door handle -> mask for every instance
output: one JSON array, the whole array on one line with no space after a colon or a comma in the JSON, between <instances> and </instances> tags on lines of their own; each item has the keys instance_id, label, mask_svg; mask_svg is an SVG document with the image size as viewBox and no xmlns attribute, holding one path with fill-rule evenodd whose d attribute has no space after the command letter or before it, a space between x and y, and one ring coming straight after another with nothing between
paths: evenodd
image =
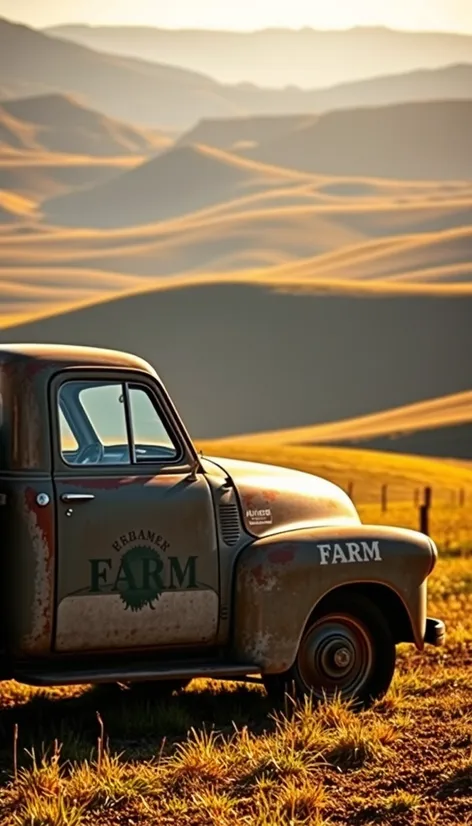
<instances>
[{"instance_id":1,"label":"door handle","mask_svg":"<svg viewBox=\"0 0 472 826\"><path fill-rule=\"evenodd\" d=\"M89 501L94 499L96 497L92 494L72 493L65 493L61 495L61 500L64 502L72 502Z\"/></svg>"}]
</instances>

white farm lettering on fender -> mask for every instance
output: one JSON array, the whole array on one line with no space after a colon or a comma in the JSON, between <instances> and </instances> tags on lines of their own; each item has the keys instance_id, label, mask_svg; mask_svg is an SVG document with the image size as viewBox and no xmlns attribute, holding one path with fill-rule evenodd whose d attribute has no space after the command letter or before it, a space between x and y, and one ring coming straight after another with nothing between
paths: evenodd
<instances>
[{"instance_id":1,"label":"white farm lettering on fender","mask_svg":"<svg viewBox=\"0 0 472 826\"><path fill-rule=\"evenodd\" d=\"M319 551L321 565L344 563L358 563L376 561L382 561L382 557L380 552L379 541L375 540L370 542L363 541L355 542L320 544L316 545Z\"/></svg>"}]
</instances>

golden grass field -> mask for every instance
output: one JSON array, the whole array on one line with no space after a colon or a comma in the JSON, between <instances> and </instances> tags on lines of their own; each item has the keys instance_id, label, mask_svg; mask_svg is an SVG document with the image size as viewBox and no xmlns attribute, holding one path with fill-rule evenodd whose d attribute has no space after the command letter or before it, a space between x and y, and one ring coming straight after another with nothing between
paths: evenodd
<instances>
[{"instance_id":1,"label":"golden grass field","mask_svg":"<svg viewBox=\"0 0 472 826\"><path fill-rule=\"evenodd\" d=\"M60 826L141 824L283 826L311 826L381 824L399 826L465 826L472 823L472 588L472 469L465 464L340 449L255 446L241 442L219 442L198 445L207 452L282 463L327 476L342 486L354 481L354 497L364 521L416 527L417 519L413 492L428 483L433 486L431 534L440 547L440 557L429 586L429 613L447 621L448 639L444 649L427 648L421 655L409 645L399 645L396 676L386 697L369 710L357 714L341 703L294 706L288 697L284 709L274 710L260 686L196 680L179 696L160 701L154 685L131 689L80 687L39 691L9 681L0 686L0 767L1 771L0 822L6 826ZM380 512L379 485L387 482L391 496L387 513ZM464 490L464 505L459 505L459 490Z\"/></svg>"}]
</instances>

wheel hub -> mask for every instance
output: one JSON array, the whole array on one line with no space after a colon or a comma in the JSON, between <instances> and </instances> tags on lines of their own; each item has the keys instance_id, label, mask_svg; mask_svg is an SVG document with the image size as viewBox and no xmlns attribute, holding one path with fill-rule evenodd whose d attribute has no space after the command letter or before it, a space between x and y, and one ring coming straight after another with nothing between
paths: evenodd
<instances>
[{"instance_id":1,"label":"wheel hub","mask_svg":"<svg viewBox=\"0 0 472 826\"><path fill-rule=\"evenodd\" d=\"M353 696L358 692L369 677L373 661L372 641L366 628L356 618L342 615L329 615L318 620L312 627L304 639L299 652L298 665L301 676L308 689L319 697L326 695L331 696L336 693L346 696Z\"/></svg>"},{"instance_id":2,"label":"wheel hub","mask_svg":"<svg viewBox=\"0 0 472 826\"><path fill-rule=\"evenodd\" d=\"M350 652L347 647L341 647L335 651L333 659L336 666L341 669L345 669L352 664L352 656Z\"/></svg>"}]
</instances>

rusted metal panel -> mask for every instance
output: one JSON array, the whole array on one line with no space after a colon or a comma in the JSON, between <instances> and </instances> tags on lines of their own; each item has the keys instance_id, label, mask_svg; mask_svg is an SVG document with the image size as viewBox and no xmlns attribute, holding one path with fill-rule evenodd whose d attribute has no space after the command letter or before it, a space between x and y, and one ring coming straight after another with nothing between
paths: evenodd
<instances>
[{"instance_id":1,"label":"rusted metal panel","mask_svg":"<svg viewBox=\"0 0 472 826\"><path fill-rule=\"evenodd\" d=\"M360 519L353 503L346 493L337 486L326 480L304 472L264 464L233 460L209 458L221 466L233 480L240 498L242 515L247 532L254 536L261 537L287 530L327 524L336 525L360 525Z\"/></svg>"},{"instance_id":2,"label":"rusted metal panel","mask_svg":"<svg viewBox=\"0 0 472 826\"><path fill-rule=\"evenodd\" d=\"M119 595L110 595L105 598L95 595L70 596L61 601L58 608L56 647L57 651L81 651L106 650L163 645L182 645L193 639L195 643L205 645L214 640L217 630L219 594L207 588L193 591L176 591L163 593L154 606L146 605L138 612L127 611ZM199 634L195 638L195 628Z\"/></svg>"},{"instance_id":3,"label":"rusted metal panel","mask_svg":"<svg viewBox=\"0 0 472 826\"><path fill-rule=\"evenodd\" d=\"M53 491L51 481L46 479L25 483L13 480L1 482L8 502L1 522L2 536L2 545L5 550L3 564L4 592L6 619L6 640L9 651L19 657L48 655L51 651L54 604L55 569L54 558L55 536ZM36 498L40 492L49 498L49 504L43 507L38 506Z\"/></svg>"},{"instance_id":4,"label":"rusted metal panel","mask_svg":"<svg viewBox=\"0 0 472 826\"><path fill-rule=\"evenodd\" d=\"M422 649L426 620L426 579L435 560L432 545L427 537L412 531L371 526L359 526L355 528L314 528L258 540L241 553L236 566L236 598L234 610L234 644L237 658L253 660L268 674L286 671L293 663L303 630L310 615L317 604L326 594L341 586L356 583L377 583L388 587L400 598L408 613L417 647Z\"/></svg>"},{"instance_id":5,"label":"rusted metal panel","mask_svg":"<svg viewBox=\"0 0 472 826\"><path fill-rule=\"evenodd\" d=\"M33 577L34 582L32 603L30 609L30 630L22 640L22 649L36 654L49 652L51 647L51 640L54 605L54 557L55 547L54 502L52 487L48 485L39 487L26 487L24 497L23 519L26 523L32 556L32 563L29 569ZM48 497L50 503L45 506L40 506L37 501L38 494Z\"/></svg>"},{"instance_id":6,"label":"rusted metal panel","mask_svg":"<svg viewBox=\"0 0 472 826\"><path fill-rule=\"evenodd\" d=\"M219 614L219 559L213 507L209 486L202 475L190 483L184 473L126 477L122 470L113 477L74 476L56 478L58 505L58 605L56 648L61 651L78 652L91 648L96 649L145 647L149 645L208 644L215 641ZM70 505L61 501L61 493L74 491L77 486L83 492L89 489L95 496L91 502ZM90 629L77 629L81 612L90 624Z\"/></svg>"}]
</instances>

